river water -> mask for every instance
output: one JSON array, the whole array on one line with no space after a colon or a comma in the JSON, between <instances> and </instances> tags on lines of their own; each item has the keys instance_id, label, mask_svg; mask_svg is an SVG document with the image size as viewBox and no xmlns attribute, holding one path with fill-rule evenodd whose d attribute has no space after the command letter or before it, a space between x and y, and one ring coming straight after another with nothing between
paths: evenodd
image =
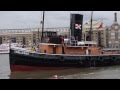
<instances>
[{"instance_id":1,"label":"river water","mask_svg":"<svg viewBox=\"0 0 120 90\"><path fill-rule=\"evenodd\" d=\"M7 54L0 54L0 79L120 79L120 66L113 66L105 67L101 67L81 68L73 69L57 70L45 70L30 72L31 71L27 72L11 72L10 70L9 59L9 55Z\"/></svg>"}]
</instances>

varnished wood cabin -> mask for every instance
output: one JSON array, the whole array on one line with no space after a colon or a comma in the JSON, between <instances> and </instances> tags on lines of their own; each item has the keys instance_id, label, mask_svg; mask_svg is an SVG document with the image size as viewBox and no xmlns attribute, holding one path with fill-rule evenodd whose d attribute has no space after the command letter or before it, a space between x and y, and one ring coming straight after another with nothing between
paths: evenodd
<instances>
[{"instance_id":1,"label":"varnished wood cabin","mask_svg":"<svg viewBox=\"0 0 120 90\"><path fill-rule=\"evenodd\" d=\"M55 34L55 31L53 35L50 31L51 34L48 33L50 32L46 32L44 36L45 36L44 41L43 39L43 43L40 43L40 47L38 48L40 48L40 52L42 53L53 54L73 54L86 55L90 54L93 55L100 54L103 52L97 47L97 43L93 42L80 42L83 44L78 44L79 42L75 40L73 41L68 40L66 43L65 40L63 37L59 36L57 36L56 32Z\"/></svg>"}]
</instances>

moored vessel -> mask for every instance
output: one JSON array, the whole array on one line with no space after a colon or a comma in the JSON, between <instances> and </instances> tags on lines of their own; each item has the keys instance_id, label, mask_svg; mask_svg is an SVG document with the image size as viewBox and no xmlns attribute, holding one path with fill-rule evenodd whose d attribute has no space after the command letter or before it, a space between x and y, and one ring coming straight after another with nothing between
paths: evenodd
<instances>
[{"instance_id":1,"label":"moored vessel","mask_svg":"<svg viewBox=\"0 0 120 90\"><path fill-rule=\"evenodd\" d=\"M70 68L87 67L91 67L104 66L120 64L120 54L108 54L104 52L105 50L100 49L102 48L97 47L97 43L93 41L91 41L92 20L92 17L91 20L91 26L90 30L88 38L87 36L87 41L83 41L81 37L82 37L82 31L83 15L79 14L71 14L70 36L66 39L62 36L58 36L56 32L45 32L44 29L44 18L43 19L42 35L41 39L41 43L39 43L39 46L37 51L24 50L20 48L16 49L16 48L13 49L12 47L10 50L10 65L11 71L16 71L41 70L57 69ZM44 16L44 14L43 13L43 18Z\"/></svg>"},{"instance_id":2,"label":"moored vessel","mask_svg":"<svg viewBox=\"0 0 120 90\"><path fill-rule=\"evenodd\" d=\"M5 44L1 44L0 47L0 54L9 54L10 52L10 45L12 49L13 48L18 48L19 47L18 43L3 43Z\"/></svg>"}]
</instances>

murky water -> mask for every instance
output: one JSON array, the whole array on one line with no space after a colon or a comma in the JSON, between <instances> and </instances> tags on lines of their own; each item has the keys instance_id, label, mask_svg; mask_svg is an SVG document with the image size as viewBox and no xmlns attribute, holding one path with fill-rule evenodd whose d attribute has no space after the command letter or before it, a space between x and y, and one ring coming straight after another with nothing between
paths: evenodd
<instances>
[{"instance_id":1,"label":"murky water","mask_svg":"<svg viewBox=\"0 0 120 90\"><path fill-rule=\"evenodd\" d=\"M72 69L58 70L46 70L27 72L12 72L10 71L9 60L9 55L7 54L0 54L0 79L120 79L120 66L115 66L105 67L87 68Z\"/></svg>"},{"instance_id":2,"label":"murky water","mask_svg":"<svg viewBox=\"0 0 120 90\"><path fill-rule=\"evenodd\" d=\"M8 79L10 74L10 70L9 61L9 55L7 54L0 54L0 79Z\"/></svg>"}]
</instances>

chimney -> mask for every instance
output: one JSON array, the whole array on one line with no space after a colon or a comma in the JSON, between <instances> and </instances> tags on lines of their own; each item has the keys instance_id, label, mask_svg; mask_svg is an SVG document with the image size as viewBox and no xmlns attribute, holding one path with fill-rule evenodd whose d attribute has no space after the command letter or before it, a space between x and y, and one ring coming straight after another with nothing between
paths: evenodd
<instances>
[{"instance_id":1,"label":"chimney","mask_svg":"<svg viewBox=\"0 0 120 90\"><path fill-rule=\"evenodd\" d=\"M115 17L114 21L115 20L114 22L118 23L117 22L117 13L114 13Z\"/></svg>"}]
</instances>

